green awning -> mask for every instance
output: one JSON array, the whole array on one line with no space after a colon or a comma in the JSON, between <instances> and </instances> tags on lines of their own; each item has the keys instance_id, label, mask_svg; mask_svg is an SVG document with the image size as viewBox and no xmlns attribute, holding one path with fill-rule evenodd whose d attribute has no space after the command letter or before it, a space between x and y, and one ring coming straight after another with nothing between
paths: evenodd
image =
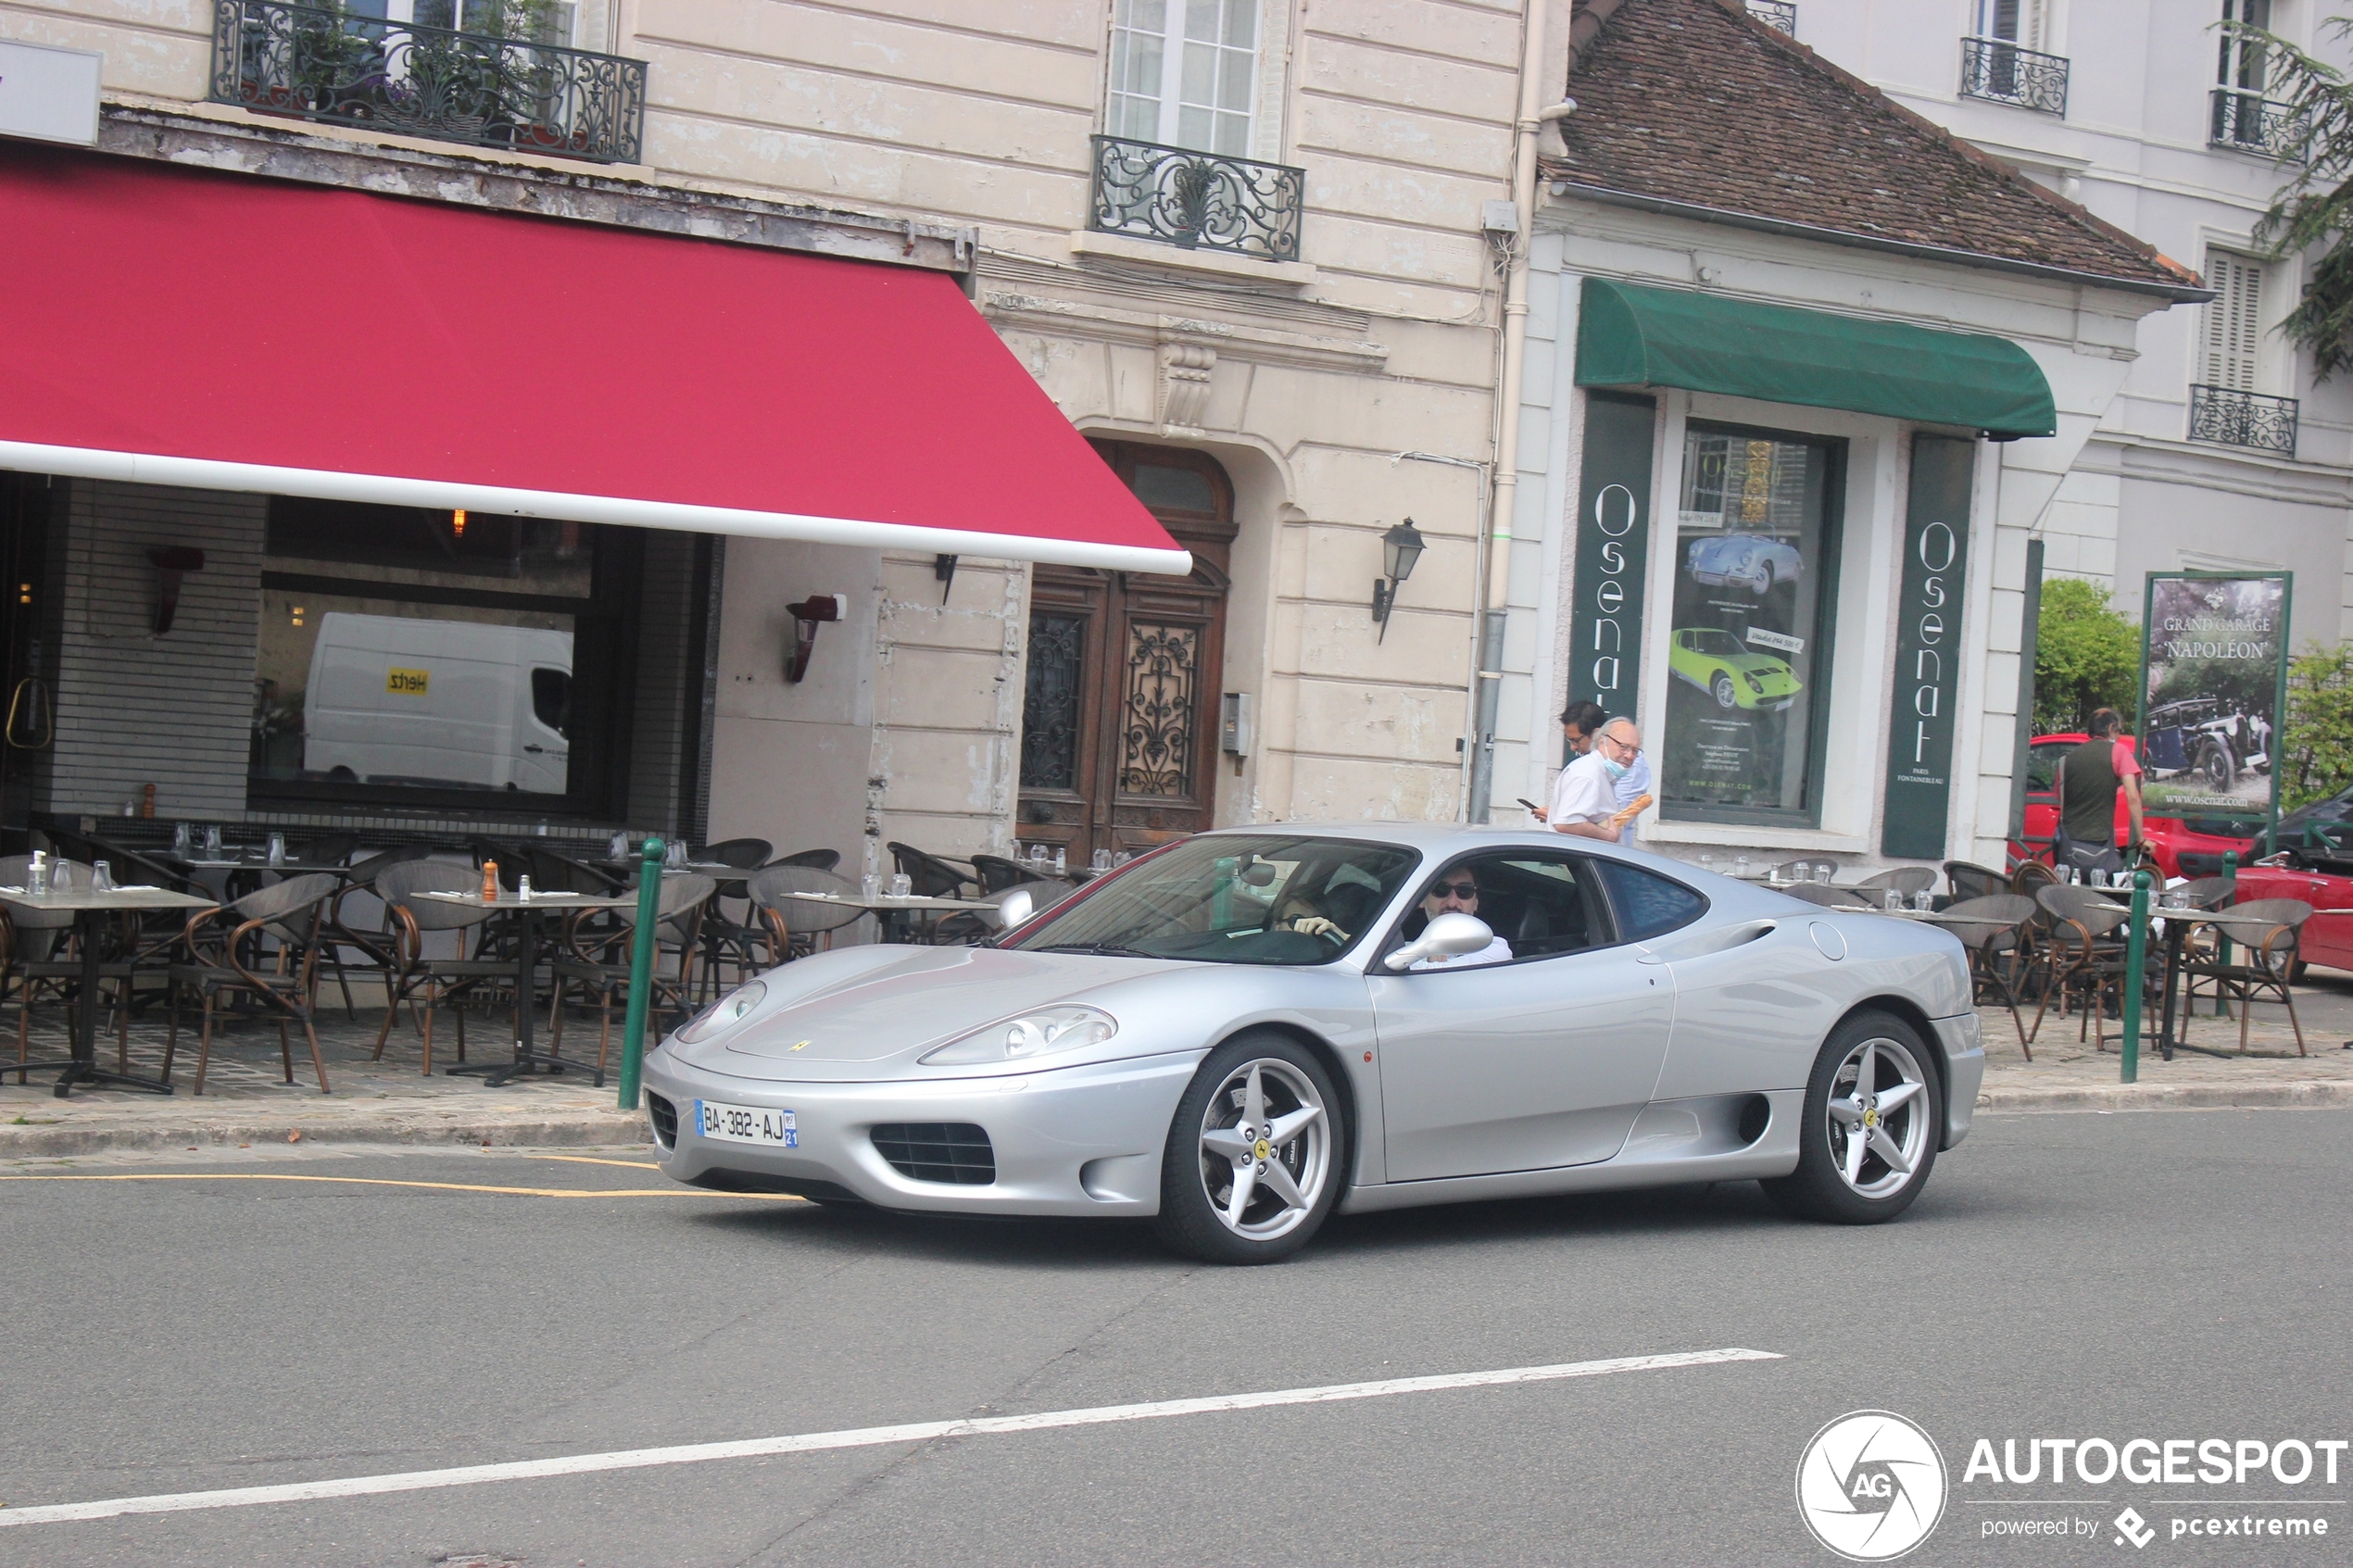
<instances>
[{"instance_id":1,"label":"green awning","mask_svg":"<svg viewBox=\"0 0 2353 1568\"><path fill-rule=\"evenodd\" d=\"M1979 430L1998 440L2057 433L2053 396L2040 370L2020 346L2005 339L1733 299L1698 292L1645 287L1588 277L1583 281L1576 380L1586 386L1671 386L1771 402L1841 409Z\"/></svg>"}]
</instances>

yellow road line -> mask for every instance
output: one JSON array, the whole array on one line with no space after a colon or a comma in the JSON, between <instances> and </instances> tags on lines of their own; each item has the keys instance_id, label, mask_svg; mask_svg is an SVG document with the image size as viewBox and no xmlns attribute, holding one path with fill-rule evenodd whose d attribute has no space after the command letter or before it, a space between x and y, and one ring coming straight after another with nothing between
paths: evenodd
<instances>
[{"instance_id":1,"label":"yellow road line","mask_svg":"<svg viewBox=\"0 0 2353 1568\"><path fill-rule=\"evenodd\" d=\"M660 1170L659 1164L652 1162L631 1161L588 1157L562 1156L545 1154L532 1154L520 1157L529 1159L539 1159L570 1162L578 1162L650 1170Z\"/></svg>"},{"instance_id":2,"label":"yellow road line","mask_svg":"<svg viewBox=\"0 0 2353 1568\"><path fill-rule=\"evenodd\" d=\"M541 1188L394 1179L248 1173L80 1173L0 1175L0 1182L263 1181L356 1185L562 1198L638 1197L734 1198L773 1201L806 1201L793 1195L715 1192L678 1187L649 1189L578 1189Z\"/></svg>"}]
</instances>

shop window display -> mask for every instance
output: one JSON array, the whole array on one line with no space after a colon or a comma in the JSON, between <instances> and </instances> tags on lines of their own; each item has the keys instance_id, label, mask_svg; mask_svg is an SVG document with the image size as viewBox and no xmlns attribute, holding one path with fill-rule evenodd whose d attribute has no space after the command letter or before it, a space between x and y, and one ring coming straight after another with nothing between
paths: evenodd
<instances>
[{"instance_id":1,"label":"shop window display","mask_svg":"<svg viewBox=\"0 0 2353 1568\"><path fill-rule=\"evenodd\" d=\"M1681 478L1668 654L1667 722L1658 756L1663 812L1679 819L1812 823L1818 818L1819 721L1827 711L1829 621L1824 609L1835 596L1837 537L1835 496L1843 453L1840 443L1696 424L1687 430Z\"/></svg>"}]
</instances>

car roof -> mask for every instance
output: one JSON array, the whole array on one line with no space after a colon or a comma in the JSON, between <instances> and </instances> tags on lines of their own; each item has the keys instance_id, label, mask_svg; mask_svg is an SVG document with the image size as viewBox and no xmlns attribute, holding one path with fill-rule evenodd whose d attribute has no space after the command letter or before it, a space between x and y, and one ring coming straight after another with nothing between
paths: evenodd
<instances>
[{"instance_id":1,"label":"car roof","mask_svg":"<svg viewBox=\"0 0 2353 1568\"><path fill-rule=\"evenodd\" d=\"M1400 821L1350 821L1245 824L1213 830L1199 836L1292 835L1321 838L1374 840L1413 848L1435 859L1477 849L1521 847L1562 847L1565 837L1579 852L1596 852L1636 862L1667 859L1650 852L1629 850L1615 842L1559 834L1549 829Z\"/></svg>"}]
</instances>

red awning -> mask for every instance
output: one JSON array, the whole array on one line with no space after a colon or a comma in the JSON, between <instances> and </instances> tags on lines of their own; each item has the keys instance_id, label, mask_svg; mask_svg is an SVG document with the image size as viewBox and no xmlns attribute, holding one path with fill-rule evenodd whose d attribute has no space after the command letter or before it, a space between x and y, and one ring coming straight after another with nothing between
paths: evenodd
<instances>
[{"instance_id":1,"label":"red awning","mask_svg":"<svg viewBox=\"0 0 2353 1568\"><path fill-rule=\"evenodd\" d=\"M0 287L14 303L0 355L0 467L102 478L1174 572L1189 559L1103 464L946 275L19 144L0 145Z\"/></svg>"}]
</instances>

